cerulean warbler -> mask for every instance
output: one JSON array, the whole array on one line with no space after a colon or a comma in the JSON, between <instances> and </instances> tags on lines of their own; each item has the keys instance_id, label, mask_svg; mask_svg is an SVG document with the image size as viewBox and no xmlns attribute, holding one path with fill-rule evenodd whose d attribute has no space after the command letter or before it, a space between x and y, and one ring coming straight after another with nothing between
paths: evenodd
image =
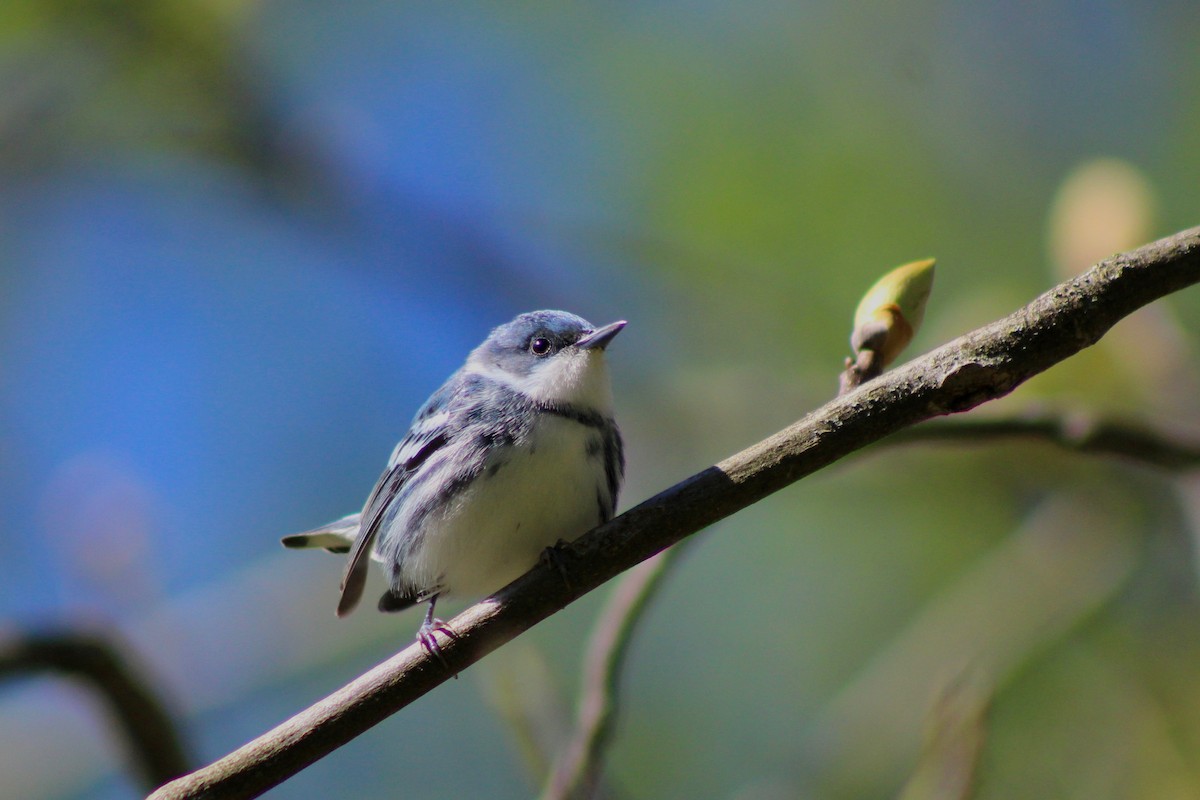
<instances>
[{"instance_id":1,"label":"cerulean warbler","mask_svg":"<svg viewBox=\"0 0 1200 800\"><path fill-rule=\"evenodd\" d=\"M343 576L337 614L344 617L359 603L366 579L368 555L383 565L390 586L378 602L381 611L397 611L428 600L428 610L417 637L427 650L439 654L435 630L454 634L433 614L437 598L450 593L481 596L499 589L531 568L547 548L574 539L613 516L624 472L623 444L612 414L612 394L604 349L627 322L619 321L597 328L578 316L560 311L535 311L498 326L418 412L361 511L316 529L283 538L287 547L317 547L350 555Z\"/></svg>"}]
</instances>

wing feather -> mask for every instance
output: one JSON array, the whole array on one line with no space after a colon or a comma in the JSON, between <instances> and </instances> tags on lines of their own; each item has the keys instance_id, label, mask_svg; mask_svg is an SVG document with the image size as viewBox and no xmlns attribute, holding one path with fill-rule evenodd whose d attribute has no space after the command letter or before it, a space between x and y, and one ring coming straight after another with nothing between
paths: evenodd
<instances>
[{"instance_id":1,"label":"wing feather","mask_svg":"<svg viewBox=\"0 0 1200 800\"><path fill-rule=\"evenodd\" d=\"M420 468L432 454L445 445L449 439L447 431L438 428L435 433L424 441L410 457L401 460L404 453L419 443L422 437L411 434L397 447L393 463L381 476L368 498L361 516L358 533L353 544L343 577L337 612L339 617L349 614L361 600L365 585L369 560L365 556L369 553L389 510L408 478Z\"/></svg>"}]
</instances>

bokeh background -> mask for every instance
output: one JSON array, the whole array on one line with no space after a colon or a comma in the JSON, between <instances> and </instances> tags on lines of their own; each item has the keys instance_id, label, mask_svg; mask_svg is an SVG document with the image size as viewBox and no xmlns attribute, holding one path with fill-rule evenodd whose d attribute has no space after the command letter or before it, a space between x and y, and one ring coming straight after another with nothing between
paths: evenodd
<instances>
[{"instance_id":1,"label":"bokeh background","mask_svg":"<svg viewBox=\"0 0 1200 800\"><path fill-rule=\"evenodd\" d=\"M1193 2L910 3L869 8L834 2L445 3L204 0L8 0L0 9L0 608L6 633L66 625L112 634L171 703L197 762L208 763L317 700L411 641L418 615L333 617L341 560L321 554L283 552L277 538L357 509L416 408L492 326L533 307L565 307L594 321L631 320L610 352L630 467L623 508L778 429L833 395L857 298L885 268L935 255L939 273L916 353L1005 314L1096 258L1200 222L1200 6ZM1200 796L1200 612L1195 551L1200 481L1020 442L971 447L874 447L706 531L669 577L634 643L608 779L623 796L645 798L870 798L895 794L913 772L939 693L964 681L992 688L977 797L1186 798ZM269 794L286 798L527 798L540 785L503 710L535 705L551 728L569 710L584 643L606 588L554 618ZM1124 323L1096 348L977 414L1014 414L1030 408L1123 417L1200 437L1200 293L1190 290ZM75 684L45 677L0 685L0 796L110 800L142 795L97 700Z\"/></svg>"}]
</instances>

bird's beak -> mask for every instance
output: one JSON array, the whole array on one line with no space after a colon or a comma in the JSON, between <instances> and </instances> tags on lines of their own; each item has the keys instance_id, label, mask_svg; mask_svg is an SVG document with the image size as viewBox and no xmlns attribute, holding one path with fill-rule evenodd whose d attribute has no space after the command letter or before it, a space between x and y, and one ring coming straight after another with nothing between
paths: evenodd
<instances>
[{"instance_id":1,"label":"bird's beak","mask_svg":"<svg viewBox=\"0 0 1200 800\"><path fill-rule=\"evenodd\" d=\"M628 321L620 320L598 328L576 342L576 346L581 349L605 349L609 343L626 325Z\"/></svg>"}]
</instances>

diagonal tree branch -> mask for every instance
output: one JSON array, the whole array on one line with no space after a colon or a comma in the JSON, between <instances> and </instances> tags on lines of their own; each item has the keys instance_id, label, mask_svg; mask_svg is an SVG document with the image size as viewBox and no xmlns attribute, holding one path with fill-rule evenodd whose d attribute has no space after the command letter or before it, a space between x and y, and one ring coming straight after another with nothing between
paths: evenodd
<instances>
[{"instance_id":1,"label":"diagonal tree branch","mask_svg":"<svg viewBox=\"0 0 1200 800\"><path fill-rule=\"evenodd\" d=\"M585 658L585 676L579 694L578 721L557 762L542 800L595 796L605 749L611 740L618 705L620 676L631 638L685 544L697 541L689 538L676 547L662 552L622 575L598 620ZM885 447L927 444L978 445L1017 439L1046 443L1071 452L1115 458L1175 473L1200 469L1200 442L1179 435L1170 435L1133 423L1104 419L1085 414L1059 414L1046 411L1032 411L1009 417L935 422L900 431L879 444Z\"/></svg>"},{"instance_id":2,"label":"diagonal tree branch","mask_svg":"<svg viewBox=\"0 0 1200 800\"><path fill-rule=\"evenodd\" d=\"M568 587L554 569L540 566L491 597L465 610L450 622L458 637L442 644L448 670L414 644L326 698L215 763L158 789L153 798L241 798L259 795L368 729L538 622L618 574L684 538L859 449L897 431L936 416L961 412L1008 393L1027 379L1095 343L1123 317L1159 298L1200 281L1200 228L1194 228L1100 263L1084 274L1058 286L1007 317L968 334L829 403L785 429L662 492L581 538L566 551L572 584Z\"/></svg>"},{"instance_id":3,"label":"diagonal tree branch","mask_svg":"<svg viewBox=\"0 0 1200 800\"><path fill-rule=\"evenodd\" d=\"M630 641L644 615L684 546L697 540L691 538L655 556L622 575L598 619L585 658L585 676L579 693L577 721L553 768L541 800L562 800L578 797L596 797L606 747L610 744L618 708L619 684ZM1058 413L1033 409L1013 416L939 421L897 432L878 445L886 447L928 444L979 445L1006 440L1022 440L1045 443L1070 452L1114 458L1170 472L1184 472L1200 469L1200 442L1181 432L1172 435L1130 422L1106 419L1083 413Z\"/></svg>"}]
</instances>

